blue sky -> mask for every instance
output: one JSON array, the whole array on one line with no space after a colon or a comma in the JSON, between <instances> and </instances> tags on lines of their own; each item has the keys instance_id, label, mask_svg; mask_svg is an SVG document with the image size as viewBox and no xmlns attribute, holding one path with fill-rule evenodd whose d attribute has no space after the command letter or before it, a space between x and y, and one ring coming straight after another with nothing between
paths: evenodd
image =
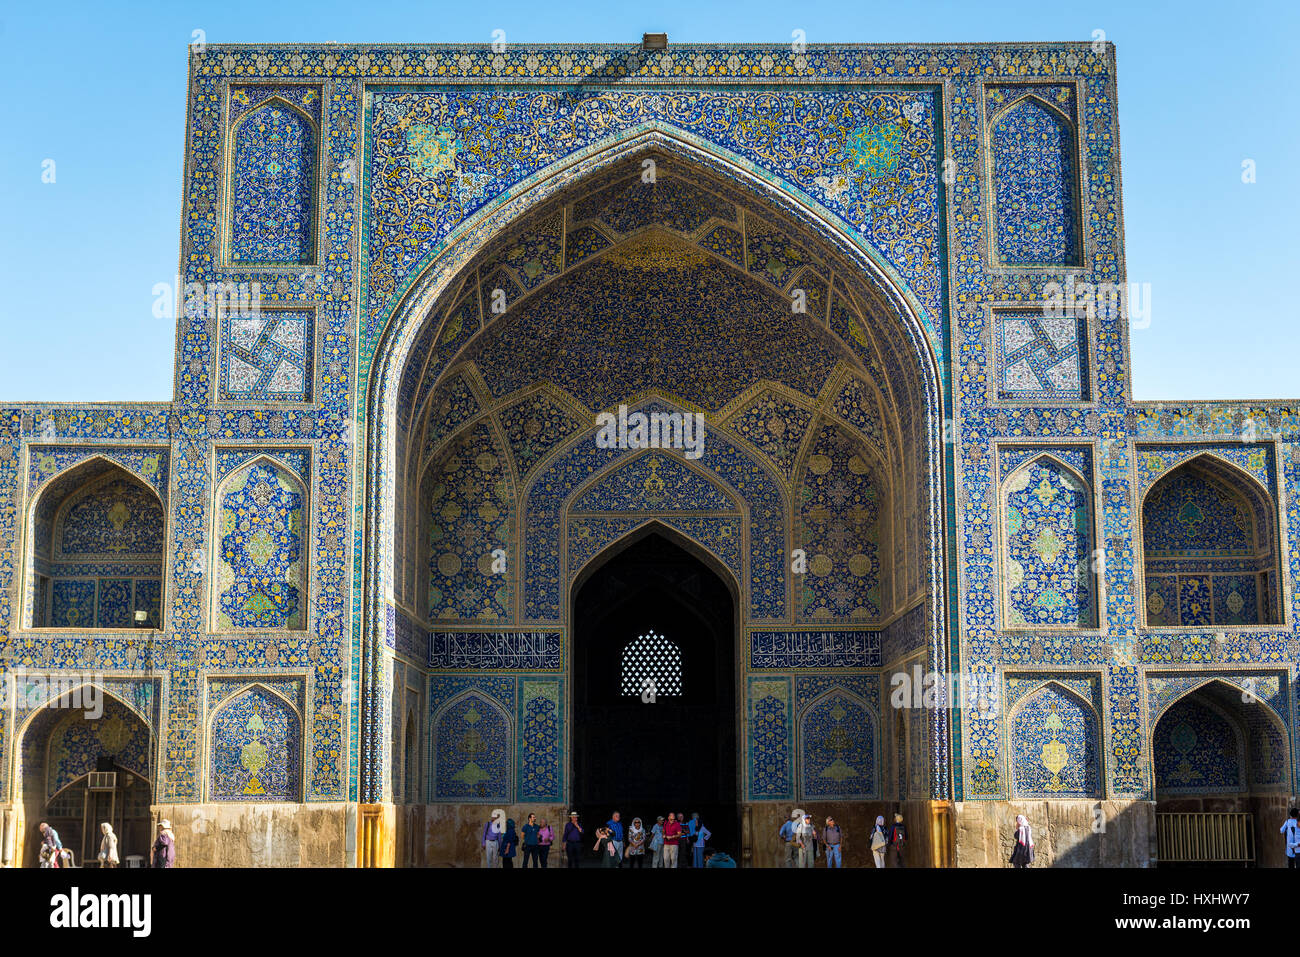
<instances>
[{"instance_id":1,"label":"blue sky","mask_svg":"<svg viewBox=\"0 0 1300 957\"><path fill-rule=\"evenodd\" d=\"M199 28L210 42L490 42L494 29L505 30L507 42L633 42L645 31L664 31L679 42L788 42L793 29L804 29L808 42L953 42L1087 40L1099 29L1118 46L1125 231L1129 280L1151 285L1151 325L1132 332L1133 390L1137 399L1220 398L1300 398L1296 335L1300 306L1291 291L1300 253L1300 117L1291 90L1299 6L1293 2L1239 4L1119 2L790 3L659 0L655 3L446 3L260 2L11 4L0 20L0 286L0 400L163 400L171 398L174 322L153 317L153 286L174 276L178 256L187 43ZM1255 162L1256 183L1242 183L1242 162ZM55 183L42 183L43 161L55 160Z\"/></svg>"}]
</instances>

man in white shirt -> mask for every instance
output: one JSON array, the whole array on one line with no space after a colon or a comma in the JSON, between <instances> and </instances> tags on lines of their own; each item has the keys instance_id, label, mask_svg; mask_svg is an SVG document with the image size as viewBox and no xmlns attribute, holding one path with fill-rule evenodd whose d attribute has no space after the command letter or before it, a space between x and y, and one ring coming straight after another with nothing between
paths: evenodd
<instances>
[{"instance_id":1,"label":"man in white shirt","mask_svg":"<svg viewBox=\"0 0 1300 957\"><path fill-rule=\"evenodd\" d=\"M817 838L817 833L812 821L811 813L806 813L795 829L795 836L797 844L797 862L795 866L799 868L812 868L814 864L814 845Z\"/></svg>"}]
</instances>

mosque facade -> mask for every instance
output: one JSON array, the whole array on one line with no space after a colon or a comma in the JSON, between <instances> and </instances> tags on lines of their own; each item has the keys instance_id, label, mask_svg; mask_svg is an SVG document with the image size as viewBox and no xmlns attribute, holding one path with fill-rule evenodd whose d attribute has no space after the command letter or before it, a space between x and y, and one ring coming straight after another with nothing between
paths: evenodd
<instances>
[{"instance_id":1,"label":"mosque facade","mask_svg":"<svg viewBox=\"0 0 1300 957\"><path fill-rule=\"evenodd\" d=\"M667 46L649 41L604 46L210 45L189 51L174 392L169 403L12 404L0 408L0 665L7 699L0 728L1 863L31 865L42 820L85 856L98 820L114 820L126 854L144 854L156 819L173 823L179 865L472 866L489 815L566 819L703 810L717 841L747 867L779 864L778 828L794 808L837 817L852 836L848 863L866 863L866 834L877 814L904 814L913 864L1005 866L1016 813L1035 824L1042 864L1145 867L1189 853L1183 835L1234 827L1259 863L1277 863L1269 836L1296 789L1296 700L1300 402L1134 402L1128 330L1150 320L1151 293L1125 274L1114 48L1108 44Z\"/></svg>"}]
</instances>

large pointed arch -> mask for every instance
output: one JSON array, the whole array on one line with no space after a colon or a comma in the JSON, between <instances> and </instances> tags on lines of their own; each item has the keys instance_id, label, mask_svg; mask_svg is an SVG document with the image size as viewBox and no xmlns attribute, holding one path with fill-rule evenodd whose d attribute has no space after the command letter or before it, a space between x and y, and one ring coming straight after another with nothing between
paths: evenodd
<instances>
[{"instance_id":1,"label":"large pointed arch","mask_svg":"<svg viewBox=\"0 0 1300 957\"><path fill-rule=\"evenodd\" d=\"M369 699L382 688L376 669L382 649L393 645L390 607L397 593L393 551L384 537L394 515L394 491L414 444L403 434L424 403L416 395L428 395L465 346L467 323L421 331L424 322L442 323L451 291L463 299L465 283L497 236L529 216L556 207L598 172L651 154L719 178L748 204L763 203L780 224L834 265L830 295L872 310L872 323L859 321L855 338L843 311L832 316L830 332L866 371L869 366L899 381L889 383L890 395L917 404L902 427L912 460L904 472L914 480L917 501L903 509L918 545L918 568L909 579L928 593L926 639L930 656L946 668L947 642L941 638L945 613L942 598L943 452L940 435L942 401L936 346L928 337L921 307L892 270L856 236L798 190L756 174L741 161L662 124L653 124L561 162L520 184L458 226L404 290L384 327L369 368L363 370L367 431L366 528L357 530L366 547L360 612L366 637L362 652L363 683L368 694L362 715L363 736L381 735L378 704ZM941 743L934 757L936 769L942 766L948 715L936 708L932 737ZM946 794L948 777L940 770L936 787ZM411 370L407 361L418 356L424 368Z\"/></svg>"}]
</instances>

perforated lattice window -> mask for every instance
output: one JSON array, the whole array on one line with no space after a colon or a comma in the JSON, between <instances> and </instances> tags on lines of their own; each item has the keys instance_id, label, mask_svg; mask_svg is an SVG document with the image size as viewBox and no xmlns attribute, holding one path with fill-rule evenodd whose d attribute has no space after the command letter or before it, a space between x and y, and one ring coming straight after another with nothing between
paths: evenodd
<instances>
[{"instance_id":1,"label":"perforated lattice window","mask_svg":"<svg viewBox=\"0 0 1300 957\"><path fill-rule=\"evenodd\" d=\"M636 638L623 648L621 659L621 693L626 696L641 696L648 690L652 690L655 696L682 696L682 661L679 647L668 639L651 631Z\"/></svg>"}]
</instances>

